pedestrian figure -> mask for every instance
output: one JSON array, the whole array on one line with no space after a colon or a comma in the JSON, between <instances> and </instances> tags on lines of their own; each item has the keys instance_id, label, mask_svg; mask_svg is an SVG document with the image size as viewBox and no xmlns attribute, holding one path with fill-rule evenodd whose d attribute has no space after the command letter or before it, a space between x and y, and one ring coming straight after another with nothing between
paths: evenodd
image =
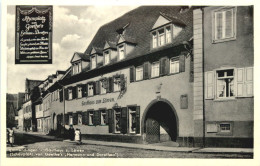
<instances>
[{"instance_id":1,"label":"pedestrian figure","mask_svg":"<svg viewBox=\"0 0 260 166\"><path fill-rule=\"evenodd\" d=\"M72 142L74 139L75 134L74 136L75 132L75 131L72 125L70 125L69 132L69 137Z\"/></svg>"},{"instance_id":2,"label":"pedestrian figure","mask_svg":"<svg viewBox=\"0 0 260 166\"><path fill-rule=\"evenodd\" d=\"M6 132L7 136L6 139L7 137L7 144L10 144L9 133L10 133L8 127L7 129L7 134Z\"/></svg>"},{"instance_id":3,"label":"pedestrian figure","mask_svg":"<svg viewBox=\"0 0 260 166\"><path fill-rule=\"evenodd\" d=\"M12 127L9 131L9 139L11 146L12 147L13 147L14 141L14 131Z\"/></svg>"},{"instance_id":4,"label":"pedestrian figure","mask_svg":"<svg viewBox=\"0 0 260 166\"><path fill-rule=\"evenodd\" d=\"M77 128L75 132L75 140L79 146L80 143L81 145L81 134L80 129Z\"/></svg>"}]
</instances>

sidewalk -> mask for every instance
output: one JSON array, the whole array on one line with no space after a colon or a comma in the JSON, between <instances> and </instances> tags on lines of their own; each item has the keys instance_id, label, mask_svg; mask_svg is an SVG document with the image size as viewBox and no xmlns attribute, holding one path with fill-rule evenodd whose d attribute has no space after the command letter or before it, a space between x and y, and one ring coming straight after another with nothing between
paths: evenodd
<instances>
[{"instance_id":1,"label":"sidewalk","mask_svg":"<svg viewBox=\"0 0 260 166\"><path fill-rule=\"evenodd\" d=\"M244 154L253 154L253 148L221 148L209 147L205 148L193 147L178 147L162 146L150 144L139 144L133 143L113 142L101 141L87 140L82 140L82 144L97 145L107 146L118 147L130 148L139 149L149 150L164 151L178 152L195 153L225 153ZM57 138L53 136L43 135L45 134L39 133L25 132L21 132L21 133L30 135L43 138L52 140L61 141L72 143L76 143L75 141L65 140L61 138Z\"/></svg>"}]
</instances>

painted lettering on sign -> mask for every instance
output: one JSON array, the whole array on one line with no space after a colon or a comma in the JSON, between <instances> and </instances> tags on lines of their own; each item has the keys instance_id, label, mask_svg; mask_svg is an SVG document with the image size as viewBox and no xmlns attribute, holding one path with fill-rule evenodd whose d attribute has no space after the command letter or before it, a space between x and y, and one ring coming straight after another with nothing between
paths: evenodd
<instances>
[{"instance_id":1,"label":"painted lettering on sign","mask_svg":"<svg viewBox=\"0 0 260 166\"><path fill-rule=\"evenodd\" d=\"M15 63L17 64L44 63L48 63L46 64L52 63L52 15L53 11L52 6L17 6L16 9L16 59Z\"/></svg>"},{"instance_id":2,"label":"painted lettering on sign","mask_svg":"<svg viewBox=\"0 0 260 166\"><path fill-rule=\"evenodd\" d=\"M82 106L89 105L98 104L110 102L114 102L116 100L113 98L104 98L101 100L92 100L82 101Z\"/></svg>"}]
</instances>

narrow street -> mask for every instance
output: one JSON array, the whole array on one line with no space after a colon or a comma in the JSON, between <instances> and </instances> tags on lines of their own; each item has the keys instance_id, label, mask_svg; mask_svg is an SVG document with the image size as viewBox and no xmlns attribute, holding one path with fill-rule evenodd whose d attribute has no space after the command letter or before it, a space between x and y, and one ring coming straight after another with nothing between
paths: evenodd
<instances>
[{"instance_id":1,"label":"narrow street","mask_svg":"<svg viewBox=\"0 0 260 166\"><path fill-rule=\"evenodd\" d=\"M76 145L75 143L63 141L53 141L36 137L30 135L20 134L16 134L16 143L15 147L7 147L11 150L7 153L7 157L24 158L46 158L50 157L65 158L84 157L82 158L253 158L253 154L246 154L216 153L218 154L212 153L204 153L172 152L162 151L148 150L128 148L118 147L105 146L101 145L92 145L84 143L83 145Z\"/></svg>"}]
</instances>

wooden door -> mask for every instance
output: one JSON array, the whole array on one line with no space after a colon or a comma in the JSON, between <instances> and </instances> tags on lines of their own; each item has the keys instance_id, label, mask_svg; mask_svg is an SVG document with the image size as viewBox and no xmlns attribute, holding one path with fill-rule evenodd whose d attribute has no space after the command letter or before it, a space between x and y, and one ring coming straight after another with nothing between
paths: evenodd
<instances>
[{"instance_id":1,"label":"wooden door","mask_svg":"<svg viewBox=\"0 0 260 166\"><path fill-rule=\"evenodd\" d=\"M160 140L160 126L158 122L158 121L155 120L151 118L148 118L146 121L146 141L149 143L158 143Z\"/></svg>"}]
</instances>

